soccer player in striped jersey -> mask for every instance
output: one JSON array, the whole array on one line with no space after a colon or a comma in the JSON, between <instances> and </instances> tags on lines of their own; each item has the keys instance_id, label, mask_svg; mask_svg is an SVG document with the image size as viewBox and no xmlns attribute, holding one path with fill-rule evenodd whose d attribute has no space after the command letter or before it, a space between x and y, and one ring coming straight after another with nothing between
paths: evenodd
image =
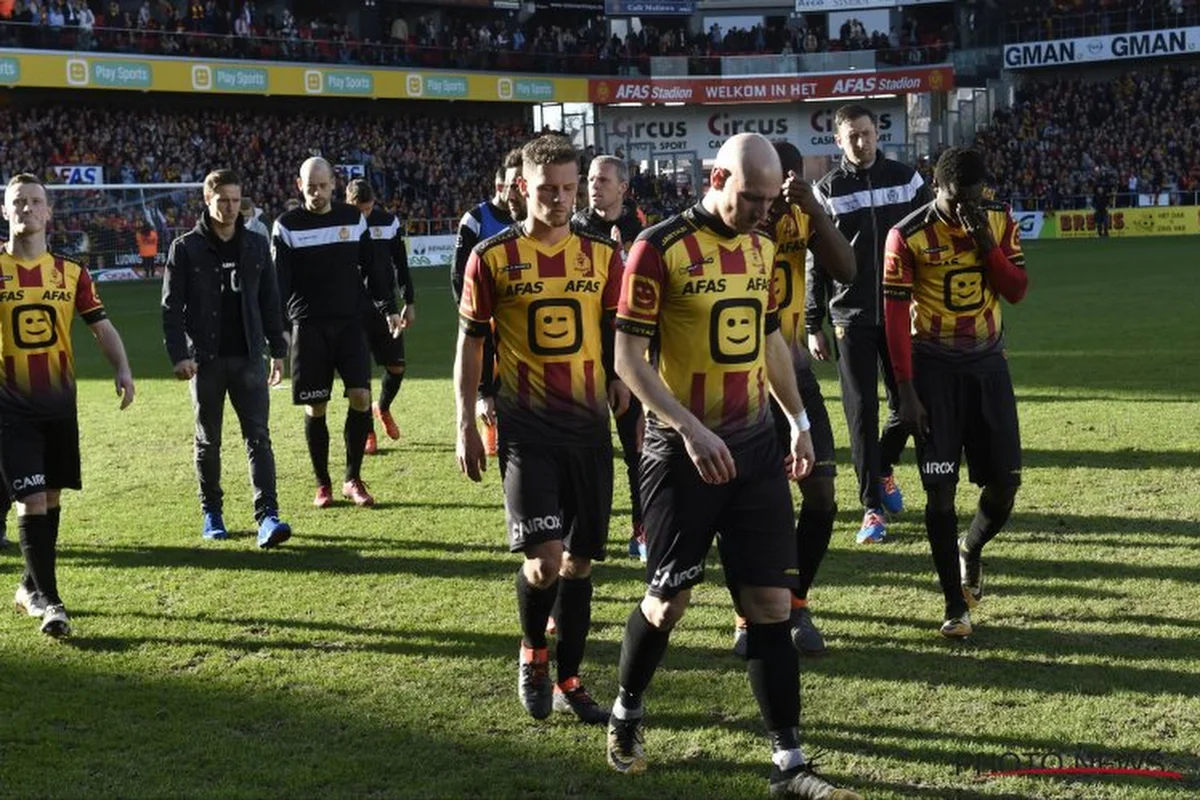
<instances>
[{"instance_id":1,"label":"soccer player in striped jersey","mask_svg":"<svg viewBox=\"0 0 1200 800\"><path fill-rule=\"evenodd\" d=\"M415 322L415 292L409 268L399 220L376 203L375 194L368 180L360 178L350 181L346 188L346 202L354 205L365 215L377 263L384 264L393 283L393 291L400 286L404 304L401 313L401 334L397 336L388 330L387 319L368 301L364 318L364 325L371 351L377 365L384 368L379 398L373 407L374 418L382 425L387 436L394 441L401 435L390 408L401 387L406 368L403 332ZM377 439L373 429L368 436L365 448L367 454L377 453Z\"/></svg>"},{"instance_id":2,"label":"soccer player in striped jersey","mask_svg":"<svg viewBox=\"0 0 1200 800\"><path fill-rule=\"evenodd\" d=\"M758 233L784 184L779 159L770 142L759 134L738 134L721 146L710 176L711 187L699 204L642 233L631 251L622 282L617 325L616 368L648 410L640 484L648 543L647 592L626 623L619 667L619 691L608 730L606 757L615 770L634 774L646 769L641 730L644 694L666 650L670 633L686 611L692 588L703 581L706 557L718 532L720 558L748 621L747 660L749 679L772 743L771 794L803 798L858 798L855 793L836 789L806 764L799 742L800 691L798 655L790 638L791 597L798 584L797 551L788 478L799 480L810 472L814 459L808 419L796 385L791 353L782 336L771 278L776 248L768 235ZM788 416L790 431L787 456L776 438L767 398L770 391ZM660 340L657 369L646 358L652 336Z\"/></svg>"},{"instance_id":3,"label":"soccer player in striped jersey","mask_svg":"<svg viewBox=\"0 0 1200 800\"><path fill-rule=\"evenodd\" d=\"M926 495L925 520L932 555L946 604L940 633L949 638L963 638L973 633L969 611L983 599L980 554L1009 518L1021 479L1021 450L1016 402L1007 363L1000 298L1018 304L1026 294L1028 283L1017 225L1007 205L984 199L986 165L978 151L956 147L943 152L935 168L936 198L891 229L887 243L883 280L887 344L899 391L901 419L915 435L918 465ZM965 537L959 539L955 502L960 463L965 452L971 481L982 488L976 512Z\"/></svg>"},{"instance_id":4,"label":"soccer player in striped jersey","mask_svg":"<svg viewBox=\"0 0 1200 800\"><path fill-rule=\"evenodd\" d=\"M368 283L370 298L385 315L390 333L399 336L402 320L396 309L394 286L387 264L377 263L366 219L355 206L332 201L333 169L325 159L314 157L303 162L297 184L303 197L303 206L284 212L274 223L271 243L282 299L292 325L292 364L293 404L306 407L305 431L309 452L318 487L313 503L318 509L333 505L329 468L329 434L325 416L335 369L341 376L349 403L344 430L347 466L341 493L359 507L375 504L360 475L366 440L371 429L370 354L362 326L364 306L363 280Z\"/></svg>"},{"instance_id":5,"label":"soccer player in striped jersey","mask_svg":"<svg viewBox=\"0 0 1200 800\"><path fill-rule=\"evenodd\" d=\"M120 336L106 314L85 267L47 251L46 232L52 213L44 186L34 174L16 174L4 190L3 215L9 224L11 237L0 254L0 471L18 510L17 525L26 568L13 598L18 609L41 620L40 631L53 637L69 636L72 627L57 586L56 562L61 490L82 488L75 372L71 333L72 320L78 314L88 326L104 356L113 367L121 410L134 401L134 382Z\"/></svg>"},{"instance_id":6,"label":"soccer player in striped jersey","mask_svg":"<svg viewBox=\"0 0 1200 800\"><path fill-rule=\"evenodd\" d=\"M542 720L554 709L572 712L585 723L603 724L609 717L581 685L579 674L591 617L592 561L603 560L612 504L613 458L608 408L619 414L628 408L628 391L612 370L613 319L620 285L621 259L613 241L573 229L569 222L579 180L577 153L566 138L547 134L524 146L521 185L528 207L527 220L477 245L468 261L460 310L461 325L455 369L458 431L456 451L460 469L477 482L486 464L484 446L474 421L476 393L483 359L483 340L495 323L501 381L497 402L500 470L504 491L510 551L525 555L516 577L516 599L523 633L518 666L518 694L528 714ZM557 624L557 682L551 685L546 626L552 612Z\"/></svg>"}]
</instances>

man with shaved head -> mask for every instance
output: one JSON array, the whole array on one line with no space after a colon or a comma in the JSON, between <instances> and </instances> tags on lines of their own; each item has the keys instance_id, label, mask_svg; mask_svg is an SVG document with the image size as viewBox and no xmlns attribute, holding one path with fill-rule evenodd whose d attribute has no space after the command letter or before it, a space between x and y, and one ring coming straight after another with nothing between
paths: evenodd
<instances>
[{"instance_id":1,"label":"man with shaved head","mask_svg":"<svg viewBox=\"0 0 1200 800\"><path fill-rule=\"evenodd\" d=\"M371 430L370 398L371 356L361 324L364 300L361 285L365 278L372 302L386 314L393 336L401 333L401 318L397 312L394 276L388 266L376 259L368 225L359 208L332 200L333 169L326 160L315 156L303 162L297 182L304 205L285 212L275 222L271 243L283 302L292 325L293 402L306 408L305 434L317 485L314 505L322 509L334 503L329 468L329 433L325 418L335 370L341 375L349 403L344 429L346 468L342 494L359 506L371 506L374 502L360 476L366 440Z\"/></svg>"},{"instance_id":2,"label":"man with shaved head","mask_svg":"<svg viewBox=\"0 0 1200 800\"><path fill-rule=\"evenodd\" d=\"M789 480L807 476L814 462L809 421L798 392L790 351L782 336L770 278L776 249L769 235L759 232L784 184L780 161L771 143L759 134L738 134L721 147L711 173L711 187L699 204L645 231L635 242L625 269L618 308L615 361L616 371L647 409L640 487L648 546L647 592L626 623L619 668L619 690L608 729L607 758L617 771L637 774L646 768L641 729L644 694L666 650L671 630L684 615L692 587L703 581L706 557L717 534L724 571L747 620L747 660L750 683L771 739L773 765L768 787L773 795L807 798L857 798L855 793L836 789L806 764L799 745L799 665L790 634L791 591L799 585ZM767 390L780 404L790 426L789 452L784 454L775 435ZM650 339L659 337L657 369L646 358Z\"/></svg>"}]
</instances>

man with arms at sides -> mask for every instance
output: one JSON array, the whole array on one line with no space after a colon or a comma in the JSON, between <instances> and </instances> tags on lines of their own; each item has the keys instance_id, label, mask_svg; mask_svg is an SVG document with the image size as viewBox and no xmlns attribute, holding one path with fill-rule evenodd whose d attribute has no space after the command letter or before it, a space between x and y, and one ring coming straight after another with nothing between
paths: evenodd
<instances>
[{"instance_id":1,"label":"man with arms at sides","mask_svg":"<svg viewBox=\"0 0 1200 800\"><path fill-rule=\"evenodd\" d=\"M804 798L857 798L854 793L835 789L806 764L799 743L800 690L798 656L790 637L791 597L798 585L797 552L788 479L801 480L814 464L809 422L797 389L791 355L781 334L771 286L774 245L758 232L783 185L779 159L769 141L758 134L738 134L727 141L718 152L709 190L699 204L645 231L633 246L622 283L617 325L616 368L648 410L640 484L648 543L647 592L626 623L619 665L619 691L608 730L607 758L617 771L636 774L646 768L641 729L644 695L666 650L670 633L684 614L693 587L703 581L706 557L717 532L722 563L748 622L747 661L750 682L772 742L771 794ZM767 400L768 388L788 415L791 432L787 457L776 440ZM652 336L660 337L657 369L645 359Z\"/></svg>"},{"instance_id":2,"label":"man with arms at sides","mask_svg":"<svg viewBox=\"0 0 1200 800\"><path fill-rule=\"evenodd\" d=\"M387 319L368 299L364 301L364 326L371 352L377 365L384 368L379 399L373 408L374 417L382 425L387 436L394 441L401 434L389 408L400 390L405 372L405 353L403 332L415 322L415 293L404 244L400 234L401 227L397 218L376 204L374 192L369 182L361 178L350 181L346 189L346 202L355 205L366 219L375 253L375 263L385 265L394 288L401 286L404 304L401 314L401 333L395 336L388 328ZM368 436L365 448L367 455L377 452L376 436L373 429Z\"/></svg>"},{"instance_id":3,"label":"man with arms at sides","mask_svg":"<svg viewBox=\"0 0 1200 800\"><path fill-rule=\"evenodd\" d=\"M825 267L815 259L809 270L805 320L811 355L824 362L833 356L822 327L827 308L837 335L837 356L842 398L861 501L866 509L856 540L861 544L878 543L886 540L887 515L903 511L903 498L893 476L893 468L904 448L909 434L899 422L895 386L886 349L881 292L884 248L889 228L933 198L917 171L887 157L878 150L878 122L874 112L864 106L853 104L840 107L835 114L835 139L843 154L842 162L818 181L815 190L819 200L856 252L857 270L854 281L828 280ZM888 418L880 433L878 388L881 369L888 406Z\"/></svg>"},{"instance_id":4,"label":"man with arms at sides","mask_svg":"<svg viewBox=\"0 0 1200 800\"><path fill-rule=\"evenodd\" d=\"M13 599L18 609L41 620L40 631L55 638L69 635L72 627L57 586L56 562L61 489L81 489L81 469L71 325L76 313L86 322L100 349L115 371L115 386L122 410L134 402L134 382L121 338L109 319L84 266L48 252L47 229L52 213L45 188L36 176L22 172L9 180L4 193L3 213L10 226L10 238L0 253L0 415L0 472L17 509L17 525L25 569Z\"/></svg>"},{"instance_id":5,"label":"man with arms at sides","mask_svg":"<svg viewBox=\"0 0 1200 800\"><path fill-rule=\"evenodd\" d=\"M987 167L978 151L955 147L942 154L935 169L936 199L901 222L888 236L884 278L885 308L889 351L898 384L902 420L914 433L919 468L926 493L925 521L933 559L945 600L945 618L939 632L949 638L963 638L973 631L968 611L982 600L981 552L1008 520L1021 479L1021 452L1016 400L1007 364L1000 298L1016 304L1026 295L1028 280L1016 222L1005 204L983 199ZM960 464L965 451L971 481L982 488L977 510L965 537L959 541L955 500Z\"/></svg>"},{"instance_id":6,"label":"man with arms at sides","mask_svg":"<svg viewBox=\"0 0 1200 800\"><path fill-rule=\"evenodd\" d=\"M361 326L365 303L372 300L386 316L390 332L399 336L402 320L396 310L395 293L387 265L376 263L366 219L355 206L332 201L333 169L327 161L316 156L303 162L297 182L304 206L282 213L273 226L272 249L283 302L292 325L293 404L305 406L305 434L318 489L312 504L321 509L333 504L331 480L328 469L329 439L326 414L335 368L341 376L349 403L344 429L347 468L341 494L360 507L375 504L360 476L366 439L371 429L370 398L370 352ZM361 291L364 279L370 287L369 298Z\"/></svg>"},{"instance_id":7,"label":"man with arms at sides","mask_svg":"<svg viewBox=\"0 0 1200 800\"><path fill-rule=\"evenodd\" d=\"M800 394L812 426L810 431L815 459L812 471L799 482L802 501L795 530L800 574L799 587L793 591L791 622L793 643L802 656L819 656L826 651L824 639L812 620L808 605L808 593L830 541L836 514L834 442L828 412L806 348L803 326L807 257L810 250L832 277L844 283L853 281L856 269L853 249L822 209L809 183L803 179L803 156L791 143L774 144L784 175L783 194L773 205L764 228L775 240L776 252L772 275L772 287L779 316L781 335L788 346ZM790 428L786 411L772 398L771 408L780 445L788 447ZM737 617L734 652L744 658L747 633L745 617Z\"/></svg>"},{"instance_id":8,"label":"man with arms at sides","mask_svg":"<svg viewBox=\"0 0 1200 800\"><path fill-rule=\"evenodd\" d=\"M240 210L240 175L222 168L205 176L203 195L206 209L194 229L172 242L164 274L161 306L165 345L177 379L189 381L195 417L194 457L203 517L202 537L220 541L229 537L224 523L220 452L225 401L227 393L239 420L249 462L259 547L270 548L290 539L291 527L279 519L274 455L269 430L269 386L279 384L287 351L276 278L266 237L251 233ZM272 365L268 376L263 350L269 350Z\"/></svg>"},{"instance_id":9,"label":"man with arms at sides","mask_svg":"<svg viewBox=\"0 0 1200 800\"><path fill-rule=\"evenodd\" d=\"M243 195L240 206L240 212L245 223L245 230L262 235L265 239L269 241L271 235L269 230L258 213L251 198L247 196Z\"/></svg>"},{"instance_id":10,"label":"man with arms at sides","mask_svg":"<svg viewBox=\"0 0 1200 800\"><path fill-rule=\"evenodd\" d=\"M593 158L588 173L588 193L590 208L576 212L572 222L595 235L612 238L624 249L629 248L643 229L643 225L634 209L627 209L624 202L629 186L628 168L624 160L608 155ZM632 398L627 412L616 419L616 423L629 482L633 528L629 544L629 555L646 559L645 533L638 490L638 468L643 430L642 407L637 398Z\"/></svg>"},{"instance_id":11,"label":"man with arms at sides","mask_svg":"<svg viewBox=\"0 0 1200 800\"><path fill-rule=\"evenodd\" d=\"M609 424L609 405L618 416L627 409L628 391L612 370L612 322L620 286L621 259L613 241L571 228L570 217L579 178L576 152L566 138L547 134L525 145L521 186L528 205L527 220L476 246L468 262L460 313L462 323L455 366L458 429L457 456L461 470L477 482L486 464L483 444L474 422L475 395L483 360L483 340L495 323L501 379L497 405L500 465L511 551L525 554L516 576L517 605L523 634L518 669L518 694L528 714L543 719L555 708L575 713L584 723L603 724L609 717L580 683L579 672L591 619L592 561L603 560L612 501L613 454ZM546 626L552 612L557 622L557 684L550 684Z\"/></svg>"},{"instance_id":12,"label":"man with arms at sides","mask_svg":"<svg viewBox=\"0 0 1200 800\"><path fill-rule=\"evenodd\" d=\"M467 260L477 244L501 232L520 219L516 214L519 208L523 208L524 202L515 179L520 176L522 168L521 147L507 152L503 163L495 175L494 196L489 200L479 204L464 214L459 226L451 274L451 287L456 308L460 306ZM487 441L486 450L488 455L497 455L497 434L495 408L495 399L498 388L498 378L495 372L496 353L494 334L484 338L484 359L479 396L478 414L485 425Z\"/></svg>"}]
</instances>

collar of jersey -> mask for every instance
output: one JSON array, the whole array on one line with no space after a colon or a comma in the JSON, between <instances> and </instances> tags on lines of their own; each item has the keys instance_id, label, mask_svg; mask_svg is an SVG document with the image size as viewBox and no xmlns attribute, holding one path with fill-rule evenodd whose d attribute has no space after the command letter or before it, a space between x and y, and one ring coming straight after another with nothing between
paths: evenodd
<instances>
[{"instance_id":1,"label":"collar of jersey","mask_svg":"<svg viewBox=\"0 0 1200 800\"><path fill-rule=\"evenodd\" d=\"M695 222L709 229L711 232L724 239L735 239L741 235L727 225L715 215L711 214L700 203L693 205L693 211Z\"/></svg>"}]
</instances>

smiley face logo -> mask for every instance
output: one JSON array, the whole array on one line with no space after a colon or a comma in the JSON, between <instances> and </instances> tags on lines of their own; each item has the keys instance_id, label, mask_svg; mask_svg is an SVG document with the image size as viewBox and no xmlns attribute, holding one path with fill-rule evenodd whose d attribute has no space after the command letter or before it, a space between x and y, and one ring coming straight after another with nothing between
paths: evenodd
<instances>
[{"instance_id":1,"label":"smiley face logo","mask_svg":"<svg viewBox=\"0 0 1200 800\"><path fill-rule=\"evenodd\" d=\"M775 262L775 266L772 275L772 292L774 296L776 307L780 309L786 308L791 304L793 289L793 276L790 264L782 259Z\"/></svg>"},{"instance_id":2,"label":"smiley face logo","mask_svg":"<svg viewBox=\"0 0 1200 800\"><path fill-rule=\"evenodd\" d=\"M635 274L630 274L628 288L629 306L631 310L640 314L652 316L657 314L659 307L659 290L658 285L654 280Z\"/></svg>"},{"instance_id":3,"label":"smiley face logo","mask_svg":"<svg viewBox=\"0 0 1200 800\"><path fill-rule=\"evenodd\" d=\"M949 311L958 312L973 311L983 307L985 299L983 271L978 268L968 268L966 269L952 270L946 274L944 281L944 294L945 306Z\"/></svg>"},{"instance_id":4,"label":"smiley face logo","mask_svg":"<svg viewBox=\"0 0 1200 800\"><path fill-rule=\"evenodd\" d=\"M544 356L561 356L576 353L581 347L583 333L581 307L578 300L570 298L563 299L545 299L531 302L528 312L528 337L530 349L534 354Z\"/></svg>"},{"instance_id":5,"label":"smiley face logo","mask_svg":"<svg viewBox=\"0 0 1200 800\"><path fill-rule=\"evenodd\" d=\"M12 328L14 332L14 340L18 347L26 349L38 349L50 347L57 344L56 312L53 307L45 305L27 305L18 307L13 310Z\"/></svg>"},{"instance_id":6,"label":"smiley face logo","mask_svg":"<svg viewBox=\"0 0 1200 800\"><path fill-rule=\"evenodd\" d=\"M712 308L710 322L710 349L713 360L719 364L743 364L755 361L760 351L762 324L762 306L758 299L733 298L716 302Z\"/></svg>"}]
</instances>

